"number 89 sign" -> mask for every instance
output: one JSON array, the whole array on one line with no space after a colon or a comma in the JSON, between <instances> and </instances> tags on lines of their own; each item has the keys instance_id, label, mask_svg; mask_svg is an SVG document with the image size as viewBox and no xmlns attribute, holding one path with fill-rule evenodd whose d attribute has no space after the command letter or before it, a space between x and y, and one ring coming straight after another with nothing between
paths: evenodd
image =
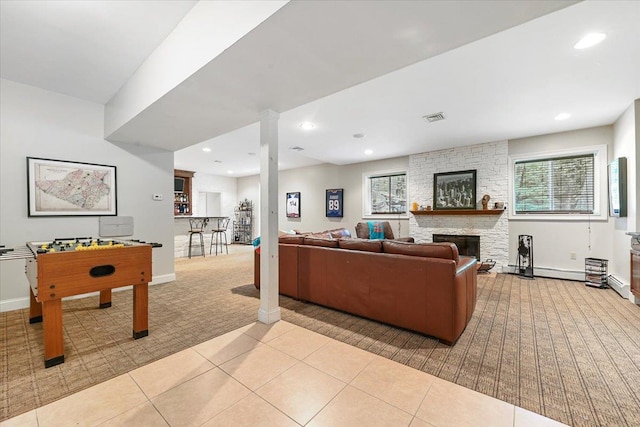
<instances>
[{"instance_id":1,"label":"number 89 sign","mask_svg":"<svg viewBox=\"0 0 640 427\"><path fill-rule=\"evenodd\" d=\"M326 192L326 217L343 217L343 189L327 189Z\"/></svg>"}]
</instances>

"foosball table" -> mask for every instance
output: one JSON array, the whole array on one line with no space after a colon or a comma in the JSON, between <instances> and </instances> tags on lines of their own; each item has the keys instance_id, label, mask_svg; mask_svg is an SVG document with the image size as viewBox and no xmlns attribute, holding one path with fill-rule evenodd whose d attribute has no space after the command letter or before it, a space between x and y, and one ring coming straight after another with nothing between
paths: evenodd
<instances>
[{"instance_id":1,"label":"foosball table","mask_svg":"<svg viewBox=\"0 0 640 427\"><path fill-rule=\"evenodd\" d=\"M28 242L27 247L33 256L26 258L26 273L30 286L30 323L43 322L44 344L44 361L46 369L64 362L62 311L62 298L87 293L100 292L99 308L111 307L111 289L133 285L133 338L138 339L148 335L148 284L152 279L152 247L158 247L163 245L136 241L105 240L88 238L65 238L47 242Z\"/></svg>"}]
</instances>

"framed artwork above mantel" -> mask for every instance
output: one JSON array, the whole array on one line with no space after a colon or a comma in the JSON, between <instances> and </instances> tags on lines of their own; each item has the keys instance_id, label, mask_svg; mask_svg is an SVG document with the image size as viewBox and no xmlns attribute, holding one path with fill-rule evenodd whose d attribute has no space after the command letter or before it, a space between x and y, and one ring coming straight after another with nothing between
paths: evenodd
<instances>
[{"instance_id":1,"label":"framed artwork above mantel","mask_svg":"<svg viewBox=\"0 0 640 427\"><path fill-rule=\"evenodd\" d=\"M434 177L433 186L434 210L476 210L476 170L461 171L441 173L435 173Z\"/></svg>"}]
</instances>

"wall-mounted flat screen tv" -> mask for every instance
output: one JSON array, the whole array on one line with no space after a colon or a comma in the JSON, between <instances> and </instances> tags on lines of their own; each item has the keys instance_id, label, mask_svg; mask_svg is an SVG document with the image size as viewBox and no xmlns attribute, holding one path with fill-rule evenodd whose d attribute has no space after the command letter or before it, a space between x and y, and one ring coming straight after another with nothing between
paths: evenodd
<instances>
[{"instance_id":1,"label":"wall-mounted flat screen tv","mask_svg":"<svg viewBox=\"0 0 640 427\"><path fill-rule=\"evenodd\" d=\"M620 157L611 162L608 166L608 178L609 200L609 216L614 217L627 217L627 167L626 157Z\"/></svg>"},{"instance_id":2,"label":"wall-mounted flat screen tv","mask_svg":"<svg viewBox=\"0 0 640 427\"><path fill-rule=\"evenodd\" d=\"M174 177L174 192L178 193L182 193L184 192L185 184L185 179L183 178L178 177Z\"/></svg>"}]
</instances>

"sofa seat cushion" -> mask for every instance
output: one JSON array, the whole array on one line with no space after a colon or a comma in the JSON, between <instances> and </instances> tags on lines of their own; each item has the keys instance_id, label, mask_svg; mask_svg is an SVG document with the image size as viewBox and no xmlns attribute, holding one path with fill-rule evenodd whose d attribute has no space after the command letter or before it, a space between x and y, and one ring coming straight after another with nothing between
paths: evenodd
<instances>
[{"instance_id":1,"label":"sofa seat cushion","mask_svg":"<svg viewBox=\"0 0 640 427\"><path fill-rule=\"evenodd\" d=\"M448 259L454 260L458 264L459 258L459 253L456 245L452 243L411 243L387 240L382 241L383 249L385 253L426 257Z\"/></svg>"}]
</instances>

